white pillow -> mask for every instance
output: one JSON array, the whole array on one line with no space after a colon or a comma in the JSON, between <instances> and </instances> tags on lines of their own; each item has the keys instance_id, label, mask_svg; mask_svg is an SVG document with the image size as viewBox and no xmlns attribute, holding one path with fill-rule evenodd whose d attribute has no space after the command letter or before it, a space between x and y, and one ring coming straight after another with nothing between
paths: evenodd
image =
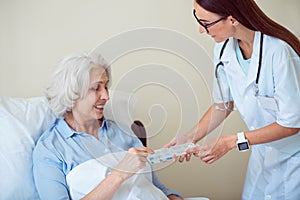
<instances>
[{"instance_id":1,"label":"white pillow","mask_svg":"<svg viewBox=\"0 0 300 200\"><path fill-rule=\"evenodd\" d=\"M55 120L54 116L47 105L47 100L43 97L36 97L34 98L19 99L17 98L0 98L0 138L1 136L0 145L0 175L1 179L0 184L0 199L31 199L29 200L39 199L33 180L32 167L32 151L39 137L45 130L51 126Z\"/></svg>"}]
</instances>

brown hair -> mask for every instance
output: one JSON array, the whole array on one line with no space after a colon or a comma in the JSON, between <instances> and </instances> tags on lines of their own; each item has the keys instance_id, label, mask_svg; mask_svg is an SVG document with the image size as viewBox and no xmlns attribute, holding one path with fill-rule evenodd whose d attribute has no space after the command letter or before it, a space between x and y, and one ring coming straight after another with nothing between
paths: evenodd
<instances>
[{"instance_id":1,"label":"brown hair","mask_svg":"<svg viewBox=\"0 0 300 200\"><path fill-rule=\"evenodd\" d=\"M197 4L199 4L204 9L217 14L223 17L233 16L237 20L246 27L254 31L259 31L267 35L281 39L288 43L295 51L299 57L300 53L300 42L298 38L292 33L287 29L274 21L264 14L264 13L257 5L253 0L196 0Z\"/></svg>"}]
</instances>

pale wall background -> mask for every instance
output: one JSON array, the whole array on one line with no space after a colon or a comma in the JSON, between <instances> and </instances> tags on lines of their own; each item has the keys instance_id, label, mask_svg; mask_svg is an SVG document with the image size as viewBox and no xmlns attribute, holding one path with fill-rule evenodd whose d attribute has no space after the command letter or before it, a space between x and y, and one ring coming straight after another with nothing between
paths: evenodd
<instances>
[{"instance_id":1,"label":"pale wall background","mask_svg":"<svg viewBox=\"0 0 300 200\"><path fill-rule=\"evenodd\" d=\"M77 0L0 0L0 96L23 97L41 96L50 71L57 61L63 56L70 53L80 51L89 51L95 48L101 49L104 43L109 45L108 52L102 52L112 64L113 78L112 89L134 93L138 99L137 105L137 111L133 118L142 120L145 124L149 135L149 146L155 149L161 147L177 134L182 134L194 125L211 103L210 89L213 73L212 56L214 41L206 35L199 35L197 26L192 15L193 0L139 0L119 1L89 0L85 1ZM231 200L240 199L249 153L240 153L233 151L212 165L203 164L200 160L194 159L188 163L159 166L158 175L162 181L169 187L177 190L185 196L206 196L213 200ZM300 0L257 0L257 2L270 17L283 24L291 30L299 37L300 33L299 21L300 17ZM237 113L233 113L225 124L213 133L213 137L223 134L233 133L247 129ZM129 45L136 43L134 30L143 36L146 41L156 44L151 48L143 43L139 44L140 50L132 49ZM159 29L168 36L155 36ZM118 38L129 32L130 37L123 39ZM120 54L118 50L122 48L130 52ZM155 29L144 29L149 26ZM179 37L177 45L176 37Z\"/></svg>"}]
</instances>

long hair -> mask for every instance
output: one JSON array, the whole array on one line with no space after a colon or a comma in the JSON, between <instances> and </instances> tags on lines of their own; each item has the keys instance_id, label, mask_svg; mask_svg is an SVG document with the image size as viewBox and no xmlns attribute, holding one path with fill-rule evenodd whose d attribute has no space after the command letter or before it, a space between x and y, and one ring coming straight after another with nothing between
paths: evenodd
<instances>
[{"instance_id":1,"label":"long hair","mask_svg":"<svg viewBox=\"0 0 300 200\"><path fill-rule=\"evenodd\" d=\"M90 76L90 72L92 68L103 68L109 79L111 79L110 67L104 59L100 54L96 52L88 53L83 52L66 56L58 63L46 87L45 95L47 98L50 107L56 116L60 118L65 117L68 111L72 109L76 100L82 98L86 95L89 86Z\"/></svg>"},{"instance_id":2,"label":"long hair","mask_svg":"<svg viewBox=\"0 0 300 200\"><path fill-rule=\"evenodd\" d=\"M217 14L223 17L227 17L231 15L247 28L255 31L259 31L267 35L278 38L284 41L290 45L294 49L296 53L300 56L300 42L298 38L292 33L287 29L281 25L277 23L264 14L264 13L253 0L196 0L197 4L199 4L204 9Z\"/></svg>"}]
</instances>

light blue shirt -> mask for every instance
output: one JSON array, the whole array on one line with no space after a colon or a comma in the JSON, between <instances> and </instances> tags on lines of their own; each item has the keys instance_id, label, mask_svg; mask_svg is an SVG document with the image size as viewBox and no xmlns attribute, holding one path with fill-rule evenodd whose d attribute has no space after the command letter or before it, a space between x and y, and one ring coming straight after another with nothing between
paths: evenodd
<instances>
[{"instance_id":1,"label":"light blue shirt","mask_svg":"<svg viewBox=\"0 0 300 200\"><path fill-rule=\"evenodd\" d=\"M34 167L33 165L34 178L37 189L41 199L57 200L62 199L70 199L68 186L66 182L66 176L71 170L80 164L92 159L100 157L108 153L122 151L127 151L129 148L134 147L142 146L142 144L138 138L129 131L120 128L112 121L104 120L98 131L98 139L88 134L84 133L76 132L68 126L64 119L57 119L53 126L41 136L34 150L33 157ZM167 189L163 184L161 184L153 171L153 181L154 185L164 192L165 195L175 194L179 196L181 195L175 191Z\"/></svg>"},{"instance_id":2,"label":"light blue shirt","mask_svg":"<svg viewBox=\"0 0 300 200\"><path fill-rule=\"evenodd\" d=\"M243 54L238 44L238 41L237 40L235 41L236 45L236 55L238 62L240 65L240 66L245 74L246 75L247 75L249 67L251 60L251 58L247 59L244 59Z\"/></svg>"}]
</instances>

